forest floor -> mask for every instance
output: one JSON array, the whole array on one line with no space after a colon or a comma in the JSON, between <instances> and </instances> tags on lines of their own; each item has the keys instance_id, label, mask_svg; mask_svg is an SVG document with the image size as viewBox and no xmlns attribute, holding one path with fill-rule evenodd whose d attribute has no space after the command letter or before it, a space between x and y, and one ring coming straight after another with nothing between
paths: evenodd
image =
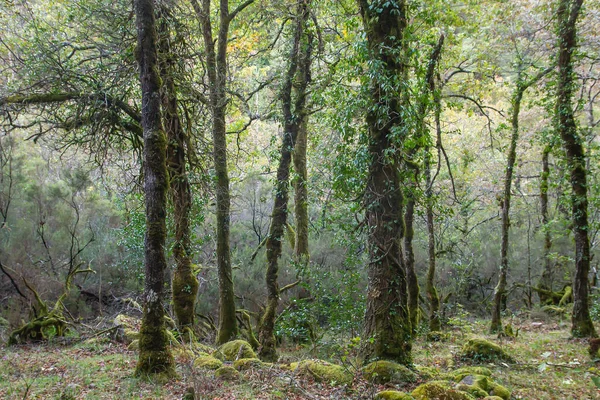
<instances>
[{"instance_id":1,"label":"forest floor","mask_svg":"<svg viewBox=\"0 0 600 400\"><path fill-rule=\"evenodd\" d=\"M177 358L179 379L162 384L133 377L137 353L128 350L126 345L109 341L90 341L69 345L53 344L0 347L0 399L181 399L187 387L194 386L197 399L372 399L377 391L393 389L409 392L424 380L406 385L378 385L365 381L357 372L351 385L335 386L325 383L319 383L278 366L247 370L242 373L242 379L232 382L221 381L213 376L213 372L194 368L192 359L182 354ZM518 361L511 364L500 362L482 364L492 370L494 380L511 390L513 399L600 399L600 391L592 381L600 372L587 353L587 341L570 339L567 321L548 320L541 322L528 319L512 320L513 328L519 329L519 337L509 340L486 335L488 321L463 321L453 326L448 341L428 343L419 338L413 345L414 364L420 367L433 367L443 373L464 366L456 356L464 342L471 337L482 337L498 343ZM300 347L283 351L282 359L287 362L309 358L327 358L354 371L352 346L344 347L325 345L314 348Z\"/></svg>"}]
</instances>

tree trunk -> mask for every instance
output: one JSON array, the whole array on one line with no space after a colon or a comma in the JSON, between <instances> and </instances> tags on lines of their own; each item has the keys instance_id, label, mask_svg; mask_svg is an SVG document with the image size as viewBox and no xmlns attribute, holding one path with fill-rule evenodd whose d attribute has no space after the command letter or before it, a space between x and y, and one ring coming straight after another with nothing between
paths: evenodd
<instances>
[{"instance_id":1,"label":"tree trunk","mask_svg":"<svg viewBox=\"0 0 600 400\"><path fill-rule=\"evenodd\" d=\"M295 252L296 261L299 265L298 267L301 274L308 267L310 259L308 236L309 221L308 210L308 188L307 159L308 123L308 115L301 122L295 144L293 155L294 170L296 175L293 182L295 195L295 213L296 229ZM310 298L311 295L306 286L307 282L307 275L303 274L304 284L300 286L298 293L298 298L303 299Z\"/></svg>"},{"instance_id":2,"label":"tree trunk","mask_svg":"<svg viewBox=\"0 0 600 400\"><path fill-rule=\"evenodd\" d=\"M143 159L144 173L144 187L146 211L144 309L139 342L139 357L136 371L137 375L160 373L174 375L174 360L168 346L168 339L165 326L163 302L164 292L164 273L167 266L164 251L166 236L166 196L168 188L168 176L166 164L166 140L161 121L160 99L160 78L158 72L157 39L153 4L152 0L135 0L135 8L137 27L140 76L142 96L142 120L144 143Z\"/></svg>"},{"instance_id":3,"label":"tree trunk","mask_svg":"<svg viewBox=\"0 0 600 400\"><path fill-rule=\"evenodd\" d=\"M275 346L274 328L277 309L279 302L278 263L282 250L282 242L287 221L289 184L290 169L295 142L306 113L305 108L307 86L310 79L311 45L311 39L307 37L305 30L309 15L310 0L303 0L298 3L294 39L289 60L289 65L281 92L281 96L284 124L284 128L282 144L275 188L275 196L270 228L266 243L267 266L266 283L268 294L266 309L261 319L259 330L259 358L268 361L276 361L278 357ZM293 95L294 90L296 95L294 100Z\"/></svg>"},{"instance_id":4,"label":"tree trunk","mask_svg":"<svg viewBox=\"0 0 600 400\"><path fill-rule=\"evenodd\" d=\"M414 236L414 216L416 189L416 180L419 174L416 170L414 176L408 189L405 213L404 216L405 231L404 242L404 260L407 278L407 285L408 297L407 302L413 335L415 335L419 320L419 298L420 292L418 280L415 269L415 259L412 241Z\"/></svg>"},{"instance_id":5,"label":"tree trunk","mask_svg":"<svg viewBox=\"0 0 600 400\"><path fill-rule=\"evenodd\" d=\"M541 213L544 237L544 250L543 254L544 262L544 268L538 283L538 288L548 291L552 291L553 275L552 265L550 255L552 244L552 240L548 224L549 224L548 205L548 184L550 171L549 168L549 162L550 146L546 146L543 151L542 158L542 170L540 182L540 197ZM540 304L546 304L549 298L543 292L539 291Z\"/></svg>"},{"instance_id":6,"label":"tree trunk","mask_svg":"<svg viewBox=\"0 0 600 400\"><path fill-rule=\"evenodd\" d=\"M572 315L572 334L576 337L595 337L596 333L589 314L588 291L588 277L590 266L590 247L588 233L588 214L587 181L585 165L585 156L581 138L577 131L572 102L573 88L573 68L572 55L576 48L577 42L576 24L583 0L560 0L557 11L558 37L559 50L558 57L558 69L557 96L555 113L556 123L556 128L561 137L570 171L570 180L572 191L572 208L573 228L575 239L575 263L576 271L573 284L573 297L574 303Z\"/></svg>"},{"instance_id":7,"label":"tree trunk","mask_svg":"<svg viewBox=\"0 0 600 400\"><path fill-rule=\"evenodd\" d=\"M226 92L227 76L227 45L230 22L237 12L230 14L228 0L221 0L219 4L219 25L216 42L213 38L210 11L211 0L202 0L202 7L194 0L192 4L200 22L205 46L206 67L209 84L209 96L208 101L212 116L213 157L215 172L217 242L216 254L219 285L219 327L217 337L217 344L222 344L235 338L238 333L233 278L230 254L230 200L229 181L227 164L226 111L228 97Z\"/></svg>"},{"instance_id":8,"label":"tree trunk","mask_svg":"<svg viewBox=\"0 0 600 400\"><path fill-rule=\"evenodd\" d=\"M402 255L401 243L404 233L402 188L399 174L401 163L399 150L405 137L398 138L395 131L404 124L402 108L408 96L401 84L399 94L396 85L389 85L389 81L406 80L407 66L402 58L405 54L403 36L407 24L406 13L406 4L404 0L373 4L367 0L358 0L373 68L368 92L373 96L366 116L369 138L369 153L371 158L364 200L368 233L369 264L368 269L368 287L362 353L365 361L373 359L389 359L405 365L411 364L411 326L407 303L406 273Z\"/></svg>"},{"instance_id":9,"label":"tree trunk","mask_svg":"<svg viewBox=\"0 0 600 400\"><path fill-rule=\"evenodd\" d=\"M159 39L158 45L161 59L160 70L163 83L162 90L162 104L164 125L168 141L167 152L167 164L170 176L170 189L174 210L173 215L175 223L175 239L173 250L176 266L172 282L173 306L179 328L183 331L191 329L194 323L194 308L198 286L198 282L193 272L191 257L191 251L190 226L189 222L192 199L191 190L186 169L186 147L187 138L179 116L177 95L173 75L175 71L175 63L170 32L168 22L169 11L165 3L160 8Z\"/></svg>"},{"instance_id":10,"label":"tree trunk","mask_svg":"<svg viewBox=\"0 0 600 400\"><path fill-rule=\"evenodd\" d=\"M429 302L429 330L433 332L441 330L440 311L440 299L435 284L436 261L434 224L433 203L433 187L434 179L431 175L431 156L428 148L424 160L426 187L425 191L426 203L426 212L428 240L428 268L426 280L426 291ZM435 121L438 151L441 151L441 125L440 121L441 107L441 101L439 91L437 92L432 88L434 99L434 117Z\"/></svg>"},{"instance_id":11,"label":"tree trunk","mask_svg":"<svg viewBox=\"0 0 600 400\"><path fill-rule=\"evenodd\" d=\"M506 293L508 262L508 239L510 224L510 209L512 180L516 158L516 148L519 136L519 116L521 103L524 91L522 73L519 69L514 95L513 93L511 120L512 131L507 160L502 201L501 257L500 264L499 279L494 292L494 298L490 331L492 333L497 333L502 331L501 313L504 304L506 304Z\"/></svg>"}]
</instances>

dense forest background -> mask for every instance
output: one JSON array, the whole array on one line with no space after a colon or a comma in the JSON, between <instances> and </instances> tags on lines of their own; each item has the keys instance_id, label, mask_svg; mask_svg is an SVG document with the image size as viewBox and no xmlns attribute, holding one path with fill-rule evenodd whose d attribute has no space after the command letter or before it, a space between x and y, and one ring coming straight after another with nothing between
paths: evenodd
<instances>
[{"instance_id":1,"label":"dense forest background","mask_svg":"<svg viewBox=\"0 0 600 400\"><path fill-rule=\"evenodd\" d=\"M505 1L255 1L162 0L154 4L158 61L154 67L160 92L169 182L166 208L165 310L181 338L188 329L201 341L221 344L238 337L261 344L301 343L324 347L363 335L372 281L374 225L371 221L374 145L373 126L384 126L397 100L400 123L387 133L395 145L381 152L396 160L404 221L398 225L407 300L413 338L448 326L452 321L491 317L498 306L505 324L522 315L571 313L572 287L577 287L574 204L572 162L565 149L556 97L561 87L561 7L577 8L582 2L521 0ZM126 314L141 318L144 307L146 211L144 203L149 161L143 147L146 134L139 67L144 57L131 1L11 1L0 4L0 315L7 325L3 338L49 310L60 310L60 317L69 326ZM576 48L568 50L572 57L571 87L577 143L582 145L586 184L589 248L589 312L594 322L600 317L600 305L596 288L600 251L600 139L600 2L586 1L576 22ZM387 8L406 12L401 33L393 28L384 39L400 45L375 51L372 44ZM177 293L192 294L192 312L177 311ZM399 59L396 75L385 75L395 56ZM432 292L438 293L439 309L431 311ZM59 325L43 335L63 336ZM268 360L274 355L261 347L259 354ZM223 308L231 302L233 314Z\"/></svg>"}]
</instances>

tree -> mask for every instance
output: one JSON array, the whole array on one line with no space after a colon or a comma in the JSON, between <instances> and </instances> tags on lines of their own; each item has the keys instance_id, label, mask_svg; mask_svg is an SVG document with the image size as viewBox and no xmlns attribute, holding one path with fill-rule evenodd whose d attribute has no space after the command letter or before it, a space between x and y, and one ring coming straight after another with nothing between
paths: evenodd
<instances>
[{"instance_id":1,"label":"tree","mask_svg":"<svg viewBox=\"0 0 600 400\"><path fill-rule=\"evenodd\" d=\"M497 333L502 331L501 313L503 304L505 304L507 279L507 272L509 267L508 252L509 240L510 218L511 190L516 159L516 152L519 135L519 118L523 96L526 90L538 81L552 70L552 68L547 68L529 79L525 75L525 68L523 60L519 59L517 65L517 76L511 100L511 115L510 119L511 129L511 137L508 151L503 190L501 203L502 207L501 254L501 258L498 283L494 291L494 300L490 330L491 333Z\"/></svg>"},{"instance_id":2,"label":"tree","mask_svg":"<svg viewBox=\"0 0 600 400\"><path fill-rule=\"evenodd\" d=\"M290 169L295 142L306 120L306 104L307 90L310 79L310 69L312 45L312 38L306 31L306 25L310 15L310 0L303 0L298 3L295 19L293 42L289 58L289 64L284 79L280 95L281 99L283 115L283 135L274 193L274 201L269 232L266 242L267 264L266 282L268 294L267 305L260 322L259 335L259 356L263 359L276 362L277 356L275 346L276 342L274 332L276 313L279 302L280 290L277 280L279 267L278 263L282 250L282 242L287 221L289 183Z\"/></svg>"},{"instance_id":3,"label":"tree","mask_svg":"<svg viewBox=\"0 0 600 400\"><path fill-rule=\"evenodd\" d=\"M144 188L146 211L144 309L139 341L139 357L135 374L142 375L159 373L171 376L175 374L173 357L168 347L169 343L166 329L163 304L164 296L164 277L167 266L164 250L166 238L166 198L168 187L168 173L166 163L166 139L161 120L161 79L159 75L157 35L153 0L136 0L134 4L138 37L138 59L140 71L140 82L142 94L142 122L144 142L143 158L144 172Z\"/></svg>"},{"instance_id":4,"label":"tree","mask_svg":"<svg viewBox=\"0 0 600 400\"><path fill-rule=\"evenodd\" d=\"M366 36L370 70L367 91L371 96L366 118L370 162L364 199L369 255L367 306L365 318L362 353L365 359L389 359L406 365L411 364L411 325L407 305L406 273L401 248L401 242L404 235L403 216L404 201L399 171L402 166L401 145L407 134L402 108L408 106L406 44L404 37L408 22L406 1L402 0L391 1L375 0L357 0Z\"/></svg>"},{"instance_id":5,"label":"tree","mask_svg":"<svg viewBox=\"0 0 600 400\"><path fill-rule=\"evenodd\" d=\"M590 246L588 232L589 225L588 218L587 178L586 173L585 154L574 116L572 100L574 88L573 75L573 55L577 46L577 23L583 0L559 0L557 12L558 53L557 57L558 69L558 79L556 91L555 118L555 129L560 136L565 152L570 174L572 215L575 240L575 264L576 270L573 282L573 297L574 303L572 315L572 334L576 337L595 337L596 333L589 314L588 291L588 276L590 268Z\"/></svg>"},{"instance_id":6,"label":"tree","mask_svg":"<svg viewBox=\"0 0 600 400\"><path fill-rule=\"evenodd\" d=\"M213 27L211 19L211 0L201 0L201 4L196 0L192 0L193 7L201 26L205 49L205 59L209 88L208 102L212 116L213 157L214 161L215 177L217 232L217 247L216 251L219 286L220 307L219 312L219 329L217 337L217 343L222 344L236 337L238 331L236 317L235 297L231 263L230 246L230 205L229 178L227 164L226 116L228 102L227 83L228 79L227 56L227 49L230 24L239 13L254 2L254 0L246 0L230 13L228 0L219 0L219 22L217 32L217 39L213 38Z\"/></svg>"},{"instance_id":7,"label":"tree","mask_svg":"<svg viewBox=\"0 0 600 400\"><path fill-rule=\"evenodd\" d=\"M170 12L169 5L165 2L159 7L159 39L160 73L162 80L162 106L165 130L168 141L167 152L167 164L169 171L170 192L173 204L173 215L175 222L175 234L173 252L176 264L172 283L173 299L173 307L180 329L189 330L189 334L194 323L195 303L198 287L198 282L193 272L191 249L190 214L192 202L192 194L186 167L186 146L189 142L179 114L177 94L174 77L176 65L174 49L176 38L171 37L169 22Z\"/></svg>"}]
</instances>

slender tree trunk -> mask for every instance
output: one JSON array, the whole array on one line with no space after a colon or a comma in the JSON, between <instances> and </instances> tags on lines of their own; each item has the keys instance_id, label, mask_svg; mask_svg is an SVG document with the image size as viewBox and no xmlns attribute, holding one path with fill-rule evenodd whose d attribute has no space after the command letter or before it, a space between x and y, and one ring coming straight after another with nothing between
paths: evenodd
<instances>
[{"instance_id":1,"label":"slender tree trunk","mask_svg":"<svg viewBox=\"0 0 600 400\"><path fill-rule=\"evenodd\" d=\"M424 161L426 185L425 193L426 201L426 212L428 240L428 268L426 280L426 291L429 302L429 330L433 332L441 330L440 311L440 302L439 295L435 286L436 258L435 248L436 246L435 241L433 203L433 187L434 179L431 175L431 154L427 148ZM440 151L441 141L441 125L440 121L441 107L441 101L439 93L433 87L435 113L434 117L435 121L438 151Z\"/></svg>"},{"instance_id":2,"label":"slender tree trunk","mask_svg":"<svg viewBox=\"0 0 600 400\"><path fill-rule=\"evenodd\" d=\"M200 22L205 47L206 67L209 84L209 95L208 102L211 110L212 120L213 155L215 174L217 245L216 253L219 282L219 326L217 338L217 344L222 344L235 338L238 332L233 279L230 254L230 201L229 180L227 164L226 115L228 96L226 92L227 78L227 47L230 22L242 8L248 6L252 1L242 3L234 12L230 13L228 0L219 0L219 23L216 42L213 37L210 10L211 0L202 0L201 6L197 0L192 0L192 4Z\"/></svg>"},{"instance_id":3,"label":"slender tree trunk","mask_svg":"<svg viewBox=\"0 0 600 400\"><path fill-rule=\"evenodd\" d=\"M308 228L309 223L308 216L307 159L308 123L308 117L304 117L299 127L293 154L293 158L295 177L293 182L295 193L295 214L296 226L295 255L297 260L305 264L308 263L309 257Z\"/></svg>"},{"instance_id":4,"label":"slender tree trunk","mask_svg":"<svg viewBox=\"0 0 600 400\"><path fill-rule=\"evenodd\" d=\"M522 80L522 73L519 71L514 95L512 101L511 123L512 127L511 141L509 147L502 199L502 222L501 245L501 255L499 277L497 285L495 289L490 332L495 333L502 331L501 313L503 305L506 303L506 292L508 264L508 254L510 219L510 209L512 180L516 158L516 148L519 136L519 116L521 103L524 91Z\"/></svg>"},{"instance_id":5,"label":"slender tree trunk","mask_svg":"<svg viewBox=\"0 0 600 400\"><path fill-rule=\"evenodd\" d=\"M588 233L588 210L586 165L582 139L578 133L572 104L573 86L573 66L572 55L577 45L577 38L576 25L583 0L559 0L557 15L559 52L558 57L558 68L559 74L557 86L556 115L556 128L561 137L565 151L570 173L573 228L575 239L575 263L576 271L573 284L573 293L574 305L572 315L572 334L576 337L595 337L596 333L589 314L588 291L588 276L590 268L590 247Z\"/></svg>"},{"instance_id":6,"label":"slender tree trunk","mask_svg":"<svg viewBox=\"0 0 600 400\"><path fill-rule=\"evenodd\" d=\"M165 3L160 8L159 38L160 70L163 83L162 90L162 104L164 125L168 140L167 153L167 164L170 176L170 189L174 210L173 215L175 223L175 242L173 248L173 252L176 264L172 284L173 305L178 325L181 330L191 329L194 323L194 308L198 286L198 282L193 272L191 257L191 237L189 220L192 201L191 189L186 169L186 133L180 121L175 83L173 77L175 70L175 63L170 32L168 22L169 11Z\"/></svg>"},{"instance_id":7,"label":"slender tree trunk","mask_svg":"<svg viewBox=\"0 0 600 400\"><path fill-rule=\"evenodd\" d=\"M411 178L411 184L408 189L404 219L405 228L404 243L404 261L406 270L408 297L407 302L413 335L415 335L419 320L419 296L420 292L418 280L415 269L415 259L412 241L414 236L414 213L416 198L416 181L419 174L417 169L414 172L414 178Z\"/></svg>"},{"instance_id":8,"label":"slender tree trunk","mask_svg":"<svg viewBox=\"0 0 600 400\"><path fill-rule=\"evenodd\" d=\"M406 80L407 68L404 60L405 46L403 36L407 24L405 0L387 2L383 4L366 0L358 0L373 68L368 92L373 95L366 117L369 136L369 153L371 158L365 192L366 224L368 228L368 247L369 251L368 286L362 352L365 361L373 359L388 359L407 365L412 363L411 348L412 335L407 303L406 273L402 255L401 243L404 235L402 187L400 177L401 158L396 149L402 146L402 139L395 136L395 130L404 124L402 107L408 96L404 88L399 92L387 84L391 80Z\"/></svg>"},{"instance_id":9,"label":"slender tree trunk","mask_svg":"<svg viewBox=\"0 0 600 400\"><path fill-rule=\"evenodd\" d=\"M308 185L307 162L308 126L308 115L301 120L295 145L293 155L294 170L296 175L293 182L295 195L295 213L296 229L295 252L295 257L301 271L307 268L310 260L308 234L309 223L308 208ZM298 293L298 298L303 299L310 298L310 291L306 288L307 280L306 274L303 275L304 284L300 286Z\"/></svg>"},{"instance_id":10,"label":"slender tree trunk","mask_svg":"<svg viewBox=\"0 0 600 400\"><path fill-rule=\"evenodd\" d=\"M540 195L541 213L544 237L544 251L543 249L544 267L538 284L538 288L550 291L552 290L553 272L550 255L552 244L552 239L549 227L548 200L549 176L550 172L549 167L549 155L551 150L550 146L546 146L543 151L542 156L542 170L540 182ZM549 298L542 291L538 292L540 300L540 304L545 304Z\"/></svg>"},{"instance_id":11,"label":"slender tree trunk","mask_svg":"<svg viewBox=\"0 0 600 400\"><path fill-rule=\"evenodd\" d=\"M165 327L163 301L164 293L164 273L167 266L164 251L166 236L166 196L168 188L168 176L166 164L166 140L161 121L160 98L160 78L158 72L157 39L153 4L152 0L134 0L137 25L140 77L142 96L142 122L144 142L143 160L144 172L144 187L146 211L144 309L139 342L139 358L135 374L142 375L158 373L174 375L174 360L169 350L167 333Z\"/></svg>"},{"instance_id":12,"label":"slender tree trunk","mask_svg":"<svg viewBox=\"0 0 600 400\"><path fill-rule=\"evenodd\" d=\"M310 0L303 0L298 3L293 45L289 60L289 66L281 92L281 96L284 124L284 128L282 144L275 188L275 197L270 228L266 243L267 266L266 283L268 294L267 305L261 320L259 330L259 355L261 359L269 361L276 361L278 357L275 346L274 328L277 309L279 302L278 263L282 250L282 242L287 221L290 168L292 161L292 154L296 140L305 115L306 90L310 77L311 47L310 40L306 36L305 30L309 15ZM295 100L293 96L294 88L296 93Z\"/></svg>"}]
</instances>

